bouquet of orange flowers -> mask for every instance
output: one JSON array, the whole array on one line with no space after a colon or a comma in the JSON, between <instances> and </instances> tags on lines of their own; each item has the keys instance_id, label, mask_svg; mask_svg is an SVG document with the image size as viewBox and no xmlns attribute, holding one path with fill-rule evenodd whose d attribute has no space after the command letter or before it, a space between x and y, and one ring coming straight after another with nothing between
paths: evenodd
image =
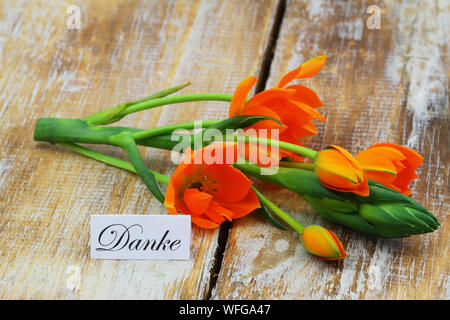
<instances>
[{"instance_id":1,"label":"bouquet of orange flowers","mask_svg":"<svg viewBox=\"0 0 450 320\"><path fill-rule=\"evenodd\" d=\"M308 252L328 260L344 259L347 254L335 233L317 225L303 226L256 189L248 176L252 176L293 191L300 195L320 214L328 220L377 237L403 237L435 231L439 225L438 219L429 211L411 198L409 185L417 176L415 172L423 159L417 152L407 147L388 143L379 143L353 156L341 146L332 145L319 152L306 147L300 142L303 137L317 135L317 128L312 120L327 121L317 110L323 104L314 91L302 85L290 83L295 79L301 79L315 76L323 66L328 56L319 56L302 64L282 77L277 87L268 89L248 98L248 94L257 81L256 77L247 77L238 84L233 94L204 93L172 95L189 84L168 89L137 101L127 102L81 119L43 118L38 121L34 133L34 140L56 143L101 162L139 174L151 193L167 208L169 213L190 215L192 223L202 228L217 228L222 222L242 217L253 212L259 212L277 227L286 229L285 223L300 234L303 246ZM208 120L174 124L148 129L140 129L106 125L116 122L131 113L166 105L201 100L222 101L229 102L229 118L222 120ZM170 177L148 169L141 158L138 145L175 151L184 154L184 158ZM120 147L127 153L130 162L103 154L80 145L81 144L105 144ZM168 185L164 194L160 187L160 183Z\"/></svg>"}]
</instances>

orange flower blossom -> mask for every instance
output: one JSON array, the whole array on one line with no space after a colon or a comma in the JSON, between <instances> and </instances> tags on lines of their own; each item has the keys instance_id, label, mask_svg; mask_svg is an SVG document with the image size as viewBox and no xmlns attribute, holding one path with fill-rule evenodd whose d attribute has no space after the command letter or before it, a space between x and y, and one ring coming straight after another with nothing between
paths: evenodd
<instances>
[{"instance_id":1,"label":"orange flower blossom","mask_svg":"<svg viewBox=\"0 0 450 320\"><path fill-rule=\"evenodd\" d=\"M191 221L197 226L210 229L215 228L225 221L235 219L246 215L260 207L260 202L255 192L251 189L252 183L242 172L229 165L237 161L238 154L236 143L217 143L196 151L187 150L185 159L176 169L169 182L165 197L165 205L171 215L180 213L191 215ZM205 156L209 154L217 161L211 164ZM229 154L233 155L231 160Z\"/></svg>"},{"instance_id":2,"label":"orange flower blossom","mask_svg":"<svg viewBox=\"0 0 450 320\"><path fill-rule=\"evenodd\" d=\"M329 260L334 260L343 259L347 257L347 253L345 251L341 242L335 234L334 232L317 225L310 225L305 227L301 236L301 240L304 247L307 251L324 259Z\"/></svg>"},{"instance_id":3,"label":"orange flower blossom","mask_svg":"<svg viewBox=\"0 0 450 320\"><path fill-rule=\"evenodd\" d=\"M343 192L351 192L363 196L369 196L369 189L367 180L364 176L363 171L361 167L353 156L346 150L338 146L331 145L327 148L318 152L314 165L314 170L322 184L326 187L331 189Z\"/></svg>"},{"instance_id":4,"label":"orange flower blossom","mask_svg":"<svg viewBox=\"0 0 450 320\"><path fill-rule=\"evenodd\" d=\"M423 160L422 156L415 151L407 147L389 143L380 143L372 146L356 155L355 157L361 167L366 178L373 180L404 194L409 196L412 192L408 187L412 180L418 177L415 171L421 164Z\"/></svg>"},{"instance_id":5,"label":"orange flower blossom","mask_svg":"<svg viewBox=\"0 0 450 320\"><path fill-rule=\"evenodd\" d=\"M255 95L247 103L246 100L248 94L257 81L256 77L250 76L241 81L236 88L231 101L229 111L229 117L248 115L259 115L271 117L281 122L282 126L274 121L268 120L259 122L249 127L256 130L263 129L267 129L267 136L264 138L271 138L270 133L270 129L279 129L279 140L302 146L304 145L298 139L307 136L312 136L317 134L317 129L312 120L317 119L323 121L327 120L315 109L323 105L316 93L312 90L302 85L293 85L287 86L292 80L312 77L320 71L326 60L327 56L323 55L312 59L302 64L297 68L289 72L282 78L277 87L265 90ZM282 150L280 153L280 158L287 156L296 161L302 161L302 157L290 151Z\"/></svg>"}]
</instances>

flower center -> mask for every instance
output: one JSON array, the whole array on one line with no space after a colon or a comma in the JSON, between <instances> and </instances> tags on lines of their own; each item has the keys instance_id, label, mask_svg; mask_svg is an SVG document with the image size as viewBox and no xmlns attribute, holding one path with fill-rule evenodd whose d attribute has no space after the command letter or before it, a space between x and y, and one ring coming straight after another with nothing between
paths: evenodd
<instances>
[{"instance_id":1,"label":"flower center","mask_svg":"<svg viewBox=\"0 0 450 320\"><path fill-rule=\"evenodd\" d=\"M201 182L195 182L191 184L189 188L190 189L199 189L197 190L202 191L203 185Z\"/></svg>"}]
</instances>

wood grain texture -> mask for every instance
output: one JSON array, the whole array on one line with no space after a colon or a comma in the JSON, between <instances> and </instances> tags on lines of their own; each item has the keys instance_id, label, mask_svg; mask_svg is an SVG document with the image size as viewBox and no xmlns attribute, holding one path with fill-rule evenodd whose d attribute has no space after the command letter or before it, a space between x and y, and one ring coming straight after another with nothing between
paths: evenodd
<instances>
[{"instance_id":1,"label":"wood grain texture","mask_svg":"<svg viewBox=\"0 0 450 320\"><path fill-rule=\"evenodd\" d=\"M325 104L320 110L328 119L326 123L318 123L319 134L305 142L316 150L331 144L341 145L354 154L378 142L390 142L409 146L424 155L424 162L418 172L420 178L413 183L413 197L433 212L441 221L442 226L434 233L402 239L375 239L326 221L317 214L299 197L288 191L266 191L267 196L304 224L319 224L335 231L342 241L350 257L340 262L325 262L310 255L303 249L295 233L278 229L254 216L248 216L232 223L220 275L212 294L214 299L449 299L449 221L448 216L449 132L448 76L450 71L448 58L449 12L448 1L377 1L381 9L381 30L366 28L366 8L373 3L369 1L314 1L290 0L287 5L276 47L267 88L275 86L284 73L295 68L302 62L321 54L328 54L329 58L323 70L316 77L300 82L314 89Z\"/></svg>"},{"instance_id":2,"label":"wood grain texture","mask_svg":"<svg viewBox=\"0 0 450 320\"><path fill-rule=\"evenodd\" d=\"M218 231L204 231L194 227L190 261L94 261L89 258L89 215L94 214L166 214L165 209L151 197L144 184L134 175L101 164L58 147L33 142L32 135L35 123L41 117L82 117L122 102L144 97L151 93L191 80L193 84L185 92L232 92L237 82L246 75L258 73L277 5L276 0L258 1L243 0L223 1L140 1L118 0L56 1L4 1L0 3L0 214L0 299L203 299L209 290L210 274L217 245ZM227 117L227 105L223 103L197 103L169 107L131 115L120 121L121 125L146 128L170 123ZM175 167L168 159L169 153L148 149L145 154L149 168L169 174ZM77 4L81 10L81 30L70 30L66 27L67 7ZM69 281L74 271L77 267L81 274L79 288L71 288ZM116 156L124 156L119 150L108 147L96 147L101 151Z\"/></svg>"}]
</instances>

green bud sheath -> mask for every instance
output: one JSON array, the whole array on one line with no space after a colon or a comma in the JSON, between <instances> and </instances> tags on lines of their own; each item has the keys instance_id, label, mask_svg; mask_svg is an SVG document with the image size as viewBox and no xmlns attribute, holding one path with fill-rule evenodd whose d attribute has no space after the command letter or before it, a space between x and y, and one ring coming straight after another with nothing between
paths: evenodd
<instances>
[{"instance_id":1,"label":"green bud sheath","mask_svg":"<svg viewBox=\"0 0 450 320\"><path fill-rule=\"evenodd\" d=\"M249 164L236 164L235 166L245 172L298 193L317 211L325 218L335 223L344 225L350 228L378 237L405 237L435 231L439 226L439 221L434 215L414 200L394 190L369 180L370 196L366 197L358 196L352 193L346 193L334 191L323 186L313 171L294 168L280 167L277 173L273 175L261 175L259 166Z\"/></svg>"}]
</instances>

